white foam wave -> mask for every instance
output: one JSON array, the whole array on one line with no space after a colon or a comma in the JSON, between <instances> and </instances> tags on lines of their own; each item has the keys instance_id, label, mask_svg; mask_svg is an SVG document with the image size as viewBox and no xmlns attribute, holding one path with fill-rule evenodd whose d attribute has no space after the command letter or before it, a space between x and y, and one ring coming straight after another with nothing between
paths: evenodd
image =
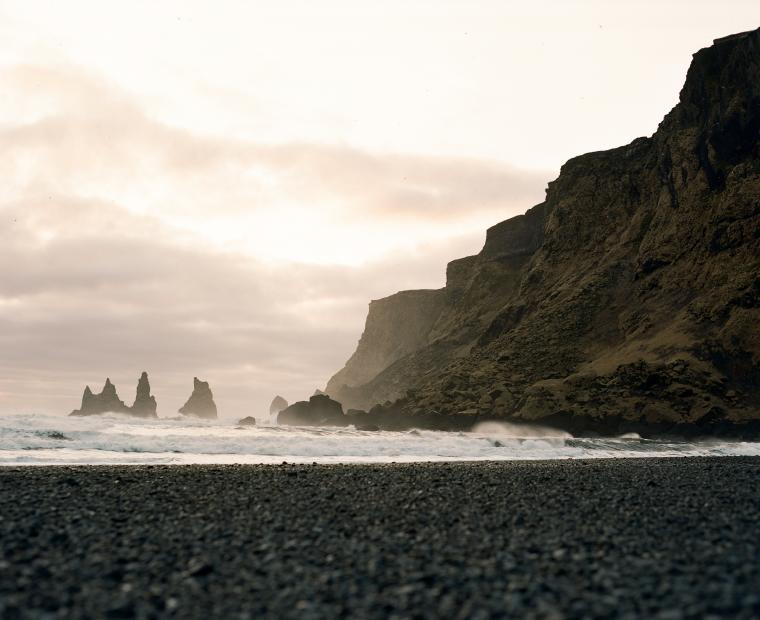
<instances>
[{"instance_id":1,"label":"white foam wave","mask_svg":"<svg viewBox=\"0 0 760 620\"><path fill-rule=\"evenodd\" d=\"M202 463L357 462L391 462L483 460L508 460L650 456L760 455L760 444L737 442L667 442L643 440L634 435L611 439L574 439L565 433L534 427L515 427L508 425L481 425L472 433L427 431L387 432L359 431L353 428L317 428L268 426L239 427L232 422L177 419L142 420L115 415L82 418L26 414L0 416L0 465L33 464Z\"/></svg>"}]
</instances>

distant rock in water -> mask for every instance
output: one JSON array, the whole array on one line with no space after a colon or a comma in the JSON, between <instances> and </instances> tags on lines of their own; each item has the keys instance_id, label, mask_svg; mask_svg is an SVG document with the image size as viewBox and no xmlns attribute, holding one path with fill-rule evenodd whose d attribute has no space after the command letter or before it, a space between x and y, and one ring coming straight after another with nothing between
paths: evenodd
<instances>
[{"instance_id":1,"label":"distant rock in water","mask_svg":"<svg viewBox=\"0 0 760 620\"><path fill-rule=\"evenodd\" d=\"M179 413L186 415L210 419L215 419L218 417L217 410L208 382L201 381L196 377L194 379L194 388L190 397L183 407L179 408Z\"/></svg>"},{"instance_id":2,"label":"distant rock in water","mask_svg":"<svg viewBox=\"0 0 760 620\"><path fill-rule=\"evenodd\" d=\"M271 404L269 409L270 415L275 415L285 409L289 406L288 402L281 396L277 395L273 400Z\"/></svg>"},{"instance_id":3,"label":"distant rock in water","mask_svg":"<svg viewBox=\"0 0 760 620\"><path fill-rule=\"evenodd\" d=\"M326 393L318 388L314 390L313 396L320 395L326 395Z\"/></svg>"},{"instance_id":4,"label":"distant rock in water","mask_svg":"<svg viewBox=\"0 0 760 620\"><path fill-rule=\"evenodd\" d=\"M143 371L137 385L136 396L134 403L131 409L131 414L140 417L156 417L157 404L154 396L150 395L150 387L147 372Z\"/></svg>"},{"instance_id":5,"label":"distant rock in water","mask_svg":"<svg viewBox=\"0 0 760 620\"><path fill-rule=\"evenodd\" d=\"M85 416L102 414L109 412L122 413L139 417L156 417L157 404L155 398L150 393L150 387L147 373L143 372L138 382L135 402L132 407L127 406L118 396L114 384L107 378L102 391L98 394L93 394L88 385L84 391L80 409L72 411L70 415L75 416Z\"/></svg>"},{"instance_id":6,"label":"distant rock in water","mask_svg":"<svg viewBox=\"0 0 760 620\"><path fill-rule=\"evenodd\" d=\"M243 418L238 421L238 424L242 426L256 426L256 420L255 418L251 416L246 416L248 417Z\"/></svg>"},{"instance_id":7,"label":"distant rock in water","mask_svg":"<svg viewBox=\"0 0 760 620\"><path fill-rule=\"evenodd\" d=\"M280 412L277 420L278 424L293 425L324 426L345 426L347 422L341 404L324 394L315 394L308 401L299 401Z\"/></svg>"},{"instance_id":8,"label":"distant rock in water","mask_svg":"<svg viewBox=\"0 0 760 620\"><path fill-rule=\"evenodd\" d=\"M69 415L76 416L85 416L101 414L109 412L122 413L131 413L130 408L118 397L115 386L110 381L108 377L101 392L97 394L93 394L89 386L86 386L82 397L82 403L80 409L72 411Z\"/></svg>"}]
</instances>

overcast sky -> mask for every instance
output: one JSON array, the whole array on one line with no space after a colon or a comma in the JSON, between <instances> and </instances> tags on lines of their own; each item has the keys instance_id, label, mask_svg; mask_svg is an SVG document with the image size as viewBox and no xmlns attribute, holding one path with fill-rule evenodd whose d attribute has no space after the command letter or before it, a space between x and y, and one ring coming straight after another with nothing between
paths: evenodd
<instances>
[{"instance_id":1,"label":"overcast sky","mask_svg":"<svg viewBox=\"0 0 760 620\"><path fill-rule=\"evenodd\" d=\"M107 375L116 383L121 397L131 405L140 371L148 370L161 415L174 415L191 391L193 375L210 382L222 417L261 416L276 393L291 401L308 396L342 366L359 339L369 301L406 288L443 286L446 261L479 251L487 227L542 201L546 184L568 157L627 143L652 131L675 102L692 54L719 36L760 26L760 2L752 1L523 2L365 1L129 2L1 2L0 9L0 412L67 412L78 406L85 383L98 391Z\"/></svg>"}]
</instances>

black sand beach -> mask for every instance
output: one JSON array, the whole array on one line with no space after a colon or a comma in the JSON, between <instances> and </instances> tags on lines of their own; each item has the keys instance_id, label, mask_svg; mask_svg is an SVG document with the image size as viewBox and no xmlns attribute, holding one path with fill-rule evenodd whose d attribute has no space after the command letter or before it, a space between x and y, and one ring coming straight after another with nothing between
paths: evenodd
<instances>
[{"instance_id":1,"label":"black sand beach","mask_svg":"<svg viewBox=\"0 0 760 620\"><path fill-rule=\"evenodd\" d=\"M0 468L0 618L254 618L335 618L645 617L649 618L756 617L760 614L760 458L711 458L444 464L228 466L119 466Z\"/></svg>"}]
</instances>

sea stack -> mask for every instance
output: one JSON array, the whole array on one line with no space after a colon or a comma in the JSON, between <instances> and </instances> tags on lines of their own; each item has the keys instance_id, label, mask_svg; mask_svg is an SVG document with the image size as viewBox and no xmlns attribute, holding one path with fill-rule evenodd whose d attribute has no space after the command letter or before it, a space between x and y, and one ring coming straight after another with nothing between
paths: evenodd
<instances>
[{"instance_id":1,"label":"sea stack","mask_svg":"<svg viewBox=\"0 0 760 620\"><path fill-rule=\"evenodd\" d=\"M118 396L115 385L107 378L102 391L98 394L93 394L90 388L86 386L83 395L80 409L72 411L70 415L75 416L85 416L102 414L109 412L122 413L139 417L156 417L157 404L154 396L150 395L150 386L147 373L143 372L138 382L135 401L132 407L127 406Z\"/></svg>"},{"instance_id":2,"label":"sea stack","mask_svg":"<svg viewBox=\"0 0 760 620\"><path fill-rule=\"evenodd\" d=\"M136 396L134 403L131 409L131 414L140 417L157 417L157 404L154 396L150 395L150 386L147 372L143 371L137 385Z\"/></svg>"},{"instance_id":3,"label":"sea stack","mask_svg":"<svg viewBox=\"0 0 760 620\"><path fill-rule=\"evenodd\" d=\"M85 416L101 414L106 412L125 413L130 413L130 408L118 397L115 386L110 381L108 377L100 394L94 394L88 386L86 386L83 394L81 408L73 411L68 415L75 416Z\"/></svg>"},{"instance_id":4,"label":"sea stack","mask_svg":"<svg viewBox=\"0 0 760 620\"><path fill-rule=\"evenodd\" d=\"M196 377L194 377L194 385L193 392L184 406L179 409L179 413L190 416L208 419L218 419L217 409L213 399L213 395L208 383L209 382L201 381Z\"/></svg>"},{"instance_id":5,"label":"sea stack","mask_svg":"<svg viewBox=\"0 0 760 620\"><path fill-rule=\"evenodd\" d=\"M270 415L277 415L281 411L287 408L289 404L284 398L279 395L276 395L271 404L269 409Z\"/></svg>"}]
</instances>

